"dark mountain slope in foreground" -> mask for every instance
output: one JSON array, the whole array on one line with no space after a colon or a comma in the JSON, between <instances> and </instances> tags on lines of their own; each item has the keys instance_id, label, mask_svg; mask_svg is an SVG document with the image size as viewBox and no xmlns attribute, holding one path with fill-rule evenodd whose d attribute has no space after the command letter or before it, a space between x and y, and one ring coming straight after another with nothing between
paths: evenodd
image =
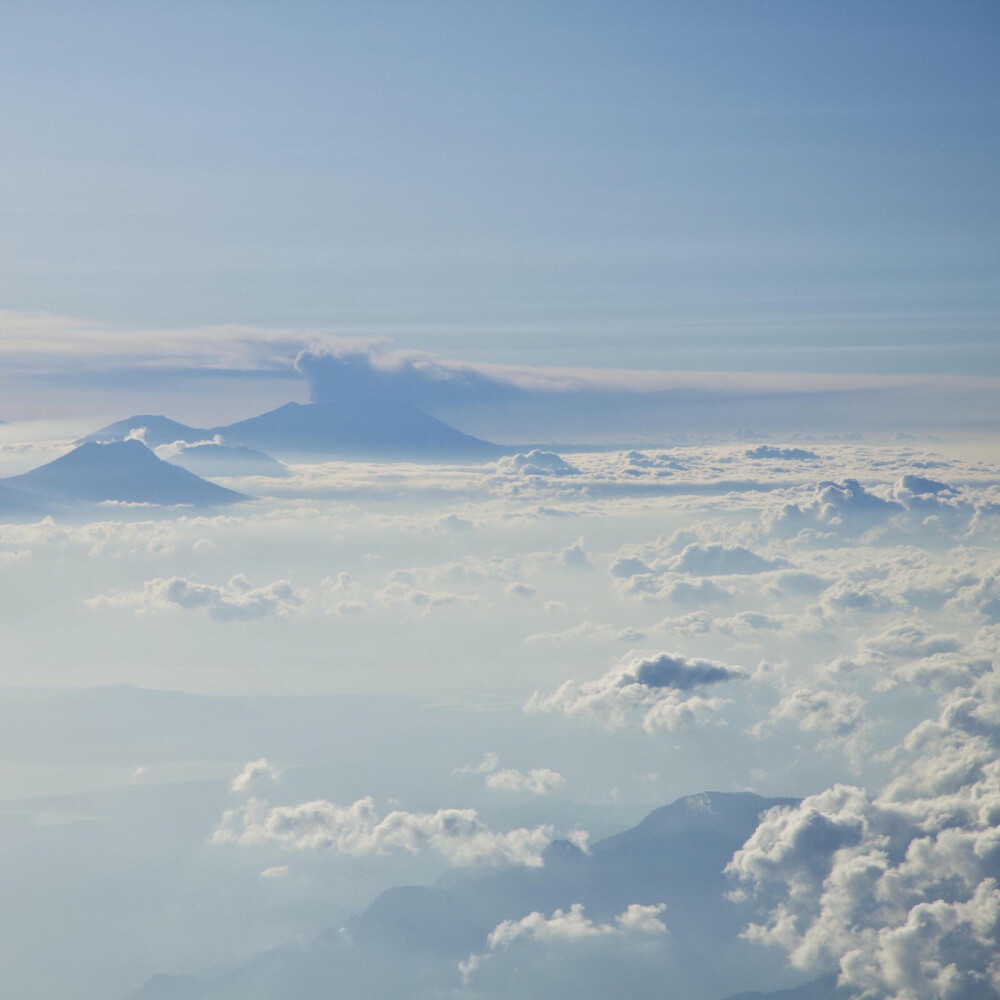
<instances>
[{"instance_id":1,"label":"dark mountain slope in foreground","mask_svg":"<svg viewBox=\"0 0 1000 1000\"><path fill-rule=\"evenodd\" d=\"M756 827L760 813L774 805L793 804L792 799L767 799L751 794L708 793L679 800L654 812L635 828L599 842L588 855L563 840L547 848L543 869L515 868L461 875L451 872L434 887L409 886L390 889L343 929L332 930L307 947L272 950L219 978L198 981L172 976L153 978L129 1000L301 1000L322 996L393 1000L450 997L493 997L508 1000L606 1000L618 996L641 1000L714 1000L743 991L786 988L802 977L788 974L782 954L741 939L740 932L755 915L752 906L725 898L732 886L722 869ZM558 941L483 962L471 987L464 989L458 964L472 954L487 953L487 936L502 920L518 920L537 910L547 915L583 903L587 918L605 924L632 904L667 904L662 918L670 933L638 944L622 940L621 950L604 952L594 941L617 941L614 935L589 939L574 948ZM827 1000L819 986L806 984L805 992L787 994L787 1000Z\"/></svg>"},{"instance_id":2,"label":"dark mountain slope in foreground","mask_svg":"<svg viewBox=\"0 0 1000 1000\"><path fill-rule=\"evenodd\" d=\"M139 441L131 440L106 444L86 443L64 456L24 474L4 480L3 484L30 495L61 503L115 501L169 505L205 505L226 504L249 499L244 495L209 482L180 467L162 461Z\"/></svg>"},{"instance_id":3,"label":"dark mountain slope in foreground","mask_svg":"<svg viewBox=\"0 0 1000 1000\"><path fill-rule=\"evenodd\" d=\"M402 403L344 398L332 401L307 404L290 403L255 417L212 430L210 434L220 434L227 444L238 444L273 453L320 457L368 457L414 461L451 459L470 460L489 460L506 453L501 447L463 433L416 408Z\"/></svg>"}]
</instances>

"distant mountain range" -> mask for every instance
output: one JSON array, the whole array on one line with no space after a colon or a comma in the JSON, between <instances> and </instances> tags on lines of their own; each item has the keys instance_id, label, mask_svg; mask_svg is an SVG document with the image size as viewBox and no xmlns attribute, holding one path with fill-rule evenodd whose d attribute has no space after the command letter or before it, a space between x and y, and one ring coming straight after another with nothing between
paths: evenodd
<instances>
[{"instance_id":1,"label":"distant mountain range","mask_svg":"<svg viewBox=\"0 0 1000 1000\"><path fill-rule=\"evenodd\" d=\"M162 461L139 440L123 440L105 444L84 443L66 455L26 473L3 480L0 484L0 502L23 503L26 510L44 510L48 505L109 501L171 505L207 506L242 501L250 497L207 481L179 466Z\"/></svg>"},{"instance_id":2,"label":"distant mountain range","mask_svg":"<svg viewBox=\"0 0 1000 1000\"><path fill-rule=\"evenodd\" d=\"M662 978L612 994L606 984L574 981L562 985L558 994L591 1000L616 996L717 1000L742 988L794 983L781 954L744 940L739 934L753 916L752 905L725 898L731 886L722 869L757 826L760 814L770 806L795 804L795 799L763 798L750 793L711 793L683 798L648 815L638 826L596 843L588 855L564 840L550 844L541 869L511 868L484 873L450 873L434 886L406 886L387 890L343 929L332 930L308 946L281 948L261 954L243 966L213 978L160 975L150 980L128 1000L297 1000L330 995L400 1000L468 995L459 991L457 962L485 950L488 934L504 920L517 920L534 911L548 914L580 902L593 920L607 920L631 904L667 903L663 918L669 933ZM829 977L773 994L743 993L739 1000L835 1000L834 982ZM509 991L467 994L528 998L551 996L543 986L524 980Z\"/></svg>"},{"instance_id":3,"label":"distant mountain range","mask_svg":"<svg viewBox=\"0 0 1000 1000\"><path fill-rule=\"evenodd\" d=\"M371 458L389 460L435 461L485 461L495 459L510 450L461 432L409 404L384 399L377 401L346 397L336 400L309 404L289 403L263 414L228 425L211 428L195 428L159 415L136 415L108 425L81 439L81 443L122 440L144 428L143 440L153 447L180 441L192 444L221 438L221 444L307 458Z\"/></svg>"},{"instance_id":4,"label":"distant mountain range","mask_svg":"<svg viewBox=\"0 0 1000 1000\"><path fill-rule=\"evenodd\" d=\"M212 439L212 435L210 431L192 427L159 415L140 414L129 417L106 426L78 440L76 444L113 442L127 439L130 435L135 436L141 431L143 442L151 448L173 443L179 441L190 443Z\"/></svg>"},{"instance_id":5,"label":"distant mountain range","mask_svg":"<svg viewBox=\"0 0 1000 1000\"><path fill-rule=\"evenodd\" d=\"M168 447L161 456L165 461L179 466L204 477L234 477L261 476L273 478L287 477L292 474L285 465L263 452L242 446L230 446L210 441L202 441L191 444L173 442L173 448Z\"/></svg>"}]
</instances>

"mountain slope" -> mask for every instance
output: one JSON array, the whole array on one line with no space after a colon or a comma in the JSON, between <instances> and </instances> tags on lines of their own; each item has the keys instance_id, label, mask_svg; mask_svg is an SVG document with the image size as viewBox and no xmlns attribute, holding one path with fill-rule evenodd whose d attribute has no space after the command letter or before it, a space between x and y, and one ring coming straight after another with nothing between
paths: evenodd
<instances>
[{"instance_id":1,"label":"mountain slope","mask_svg":"<svg viewBox=\"0 0 1000 1000\"><path fill-rule=\"evenodd\" d=\"M212 430L208 436L219 434L228 444L239 444L267 452L318 457L372 458L414 460L489 460L505 453L501 447L463 433L409 405L387 401L360 401L355 398L343 398L333 401L305 404L291 403L255 417Z\"/></svg>"},{"instance_id":2,"label":"mountain slope","mask_svg":"<svg viewBox=\"0 0 1000 1000\"><path fill-rule=\"evenodd\" d=\"M374 400L357 394L319 403L300 404L293 402L242 421L209 429L195 428L159 415L135 415L108 425L80 439L77 444L124 441L129 434L144 428L143 441L152 448L180 441L194 444L221 437L221 445L316 459L337 458L369 458L387 460L436 461L488 461L506 453L506 449L464 433L410 405L387 399Z\"/></svg>"},{"instance_id":3,"label":"mountain slope","mask_svg":"<svg viewBox=\"0 0 1000 1000\"><path fill-rule=\"evenodd\" d=\"M64 456L24 474L4 480L3 484L33 496L61 502L120 501L138 503L201 505L226 504L248 499L243 495L206 481L186 470L162 461L139 441L131 440L104 444L86 443Z\"/></svg>"},{"instance_id":4,"label":"mountain slope","mask_svg":"<svg viewBox=\"0 0 1000 1000\"><path fill-rule=\"evenodd\" d=\"M796 987L767 993L757 992L741 993L727 998L727 1000L849 1000L850 991L845 988L837 988L837 974L828 974Z\"/></svg>"},{"instance_id":5,"label":"mountain slope","mask_svg":"<svg viewBox=\"0 0 1000 1000\"><path fill-rule=\"evenodd\" d=\"M78 440L75 444L96 443L104 443L124 440L133 432L145 428L144 441L151 447L157 447L177 441L193 442L202 441L212 436L208 431L189 426L160 415L134 415L106 426Z\"/></svg>"},{"instance_id":6,"label":"mountain slope","mask_svg":"<svg viewBox=\"0 0 1000 1000\"><path fill-rule=\"evenodd\" d=\"M36 515L45 512L45 505L35 498L20 490L4 485L0 485L0 515Z\"/></svg>"},{"instance_id":7,"label":"mountain slope","mask_svg":"<svg viewBox=\"0 0 1000 1000\"><path fill-rule=\"evenodd\" d=\"M651 814L635 828L597 843L588 855L563 840L550 844L541 869L512 868L443 879L435 886L401 886L382 893L362 915L306 946L281 948L260 954L249 963L209 981L159 976L129 1000L306 1000L325 995L390 1000L470 996L525 1000L573 996L575 1000L601 1000L618 995L640 1000L715 1000L739 990L786 987L797 980L785 970L783 955L744 940L739 934L753 916L752 906L725 898L731 886L722 869L749 836L764 809L796 801L745 794L709 793L680 800ZM504 920L519 920L533 912L548 914L580 902L591 920L606 922L635 902L648 905L664 902L667 908L662 917L669 931L660 944L641 953L623 952L624 967L578 971L573 964L555 966L556 991L552 987L553 966L534 967L539 981L513 967L511 980L487 979L483 990L463 991L457 965L471 954L483 954L489 933ZM628 985L607 983L634 958L641 960ZM802 1000L827 1000L824 993L801 992Z\"/></svg>"},{"instance_id":8,"label":"mountain slope","mask_svg":"<svg viewBox=\"0 0 1000 1000\"><path fill-rule=\"evenodd\" d=\"M196 444L179 445L176 450L167 449L173 453L162 454L165 460L196 474L207 477L224 476L263 476L275 478L287 477L291 474L284 465L263 452L242 446L231 446L208 441L200 441Z\"/></svg>"}]
</instances>

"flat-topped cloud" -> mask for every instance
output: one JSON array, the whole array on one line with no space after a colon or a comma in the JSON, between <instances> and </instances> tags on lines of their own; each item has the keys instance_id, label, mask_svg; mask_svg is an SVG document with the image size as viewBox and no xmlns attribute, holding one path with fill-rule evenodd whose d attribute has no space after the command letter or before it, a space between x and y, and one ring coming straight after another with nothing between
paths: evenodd
<instances>
[{"instance_id":1,"label":"flat-topped cloud","mask_svg":"<svg viewBox=\"0 0 1000 1000\"><path fill-rule=\"evenodd\" d=\"M721 699L696 693L701 689L733 681L745 680L749 675L744 668L704 659L689 658L676 654L661 653L638 657L627 657L617 666L593 681L568 681L549 694L535 692L525 704L525 712L556 713L593 720L613 729L636 723L647 731L672 730L711 718L725 702Z\"/></svg>"}]
</instances>

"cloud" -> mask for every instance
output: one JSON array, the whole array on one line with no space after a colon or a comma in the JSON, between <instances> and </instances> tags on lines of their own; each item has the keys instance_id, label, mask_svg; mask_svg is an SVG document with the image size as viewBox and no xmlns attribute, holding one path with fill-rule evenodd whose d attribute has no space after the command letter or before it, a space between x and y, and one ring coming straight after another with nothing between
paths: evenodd
<instances>
[{"instance_id":1,"label":"cloud","mask_svg":"<svg viewBox=\"0 0 1000 1000\"><path fill-rule=\"evenodd\" d=\"M543 864L542 853L556 835L549 824L500 832L490 830L473 809L441 809L429 814L395 809L380 818L372 798L366 797L344 806L323 799L290 806L275 806L257 797L240 807L226 810L210 839L217 845L275 846L285 850L313 850L357 857L399 850L414 854L424 849L433 850L455 866L515 864L538 868Z\"/></svg>"},{"instance_id":2,"label":"cloud","mask_svg":"<svg viewBox=\"0 0 1000 1000\"><path fill-rule=\"evenodd\" d=\"M931 634L919 621L906 621L892 625L881 633L865 640L864 644L867 649L890 656L922 658L937 654L956 652L961 646L961 642L956 635Z\"/></svg>"},{"instance_id":3,"label":"cloud","mask_svg":"<svg viewBox=\"0 0 1000 1000\"><path fill-rule=\"evenodd\" d=\"M787 504L770 523L771 530L780 535L789 536L808 528L821 528L836 534L842 534L853 537L881 524L905 509L902 504L866 490L856 479L848 478L840 482L822 481L815 488L813 498L804 505Z\"/></svg>"},{"instance_id":4,"label":"cloud","mask_svg":"<svg viewBox=\"0 0 1000 1000\"><path fill-rule=\"evenodd\" d=\"M243 324L223 324L172 330L133 330L89 320L43 313L26 313L0 309L3 326L3 350L6 366L29 373L43 372L48 374L71 371L180 370L291 372L295 357L304 350L321 350L344 343L340 337L318 333L259 328Z\"/></svg>"},{"instance_id":5,"label":"cloud","mask_svg":"<svg viewBox=\"0 0 1000 1000\"><path fill-rule=\"evenodd\" d=\"M915 396L947 389L956 393L994 389L995 380L984 377L798 373L794 380L781 373L618 370L503 365L447 360L420 351L394 349L389 338L376 336L348 337L323 332L264 328L234 323L178 329L134 330L82 318L2 309L4 362L14 370L33 372L151 370L288 371L294 366L308 380L315 399L329 399L345 393L388 394L416 405L511 402L546 394L566 401L582 394L636 396L676 393L689 404L701 393L753 398L761 395L798 398L811 394L908 391Z\"/></svg>"},{"instance_id":6,"label":"cloud","mask_svg":"<svg viewBox=\"0 0 1000 1000\"><path fill-rule=\"evenodd\" d=\"M577 475L579 470L568 463L557 454L534 449L525 454L520 453L503 457L497 463L496 470L498 475L527 476L568 476Z\"/></svg>"},{"instance_id":7,"label":"cloud","mask_svg":"<svg viewBox=\"0 0 1000 1000\"><path fill-rule=\"evenodd\" d=\"M291 872L290 866L283 865L272 866L265 869L260 872L260 878L268 880L281 879L287 877Z\"/></svg>"},{"instance_id":8,"label":"cloud","mask_svg":"<svg viewBox=\"0 0 1000 1000\"><path fill-rule=\"evenodd\" d=\"M619 588L624 595L642 599L664 601L684 605L700 605L727 602L732 596L731 591L708 578L691 579L669 573L664 575L650 576L634 576L627 579Z\"/></svg>"},{"instance_id":9,"label":"cloud","mask_svg":"<svg viewBox=\"0 0 1000 1000\"><path fill-rule=\"evenodd\" d=\"M251 790L267 780L277 780L282 773L264 757L257 760L246 763L242 771L230 782L230 790L234 792L243 792Z\"/></svg>"},{"instance_id":10,"label":"cloud","mask_svg":"<svg viewBox=\"0 0 1000 1000\"><path fill-rule=\"evenodd\" d=\"M510 948L520 942L540 943L545 945L560 944L592 944L596 938L619 938L625 936L661 936L667 934L667 927L659 917L667 909L665 904L646 905L633 903L607 923L598 923L586 916L582 904L575 903L567 910L556 909L549 918L539 911L535 911L517 920L506 920L497 925L487 937L487 953L470 955L459 967L465 985L469 985L476 972L495 954Z\"/></svg>"},{"instance_id":11,"label":"cloud","mask_svg":"<svg viewBox=\"0 0 1000 1000\"><path fill-rule=\"evenodd\" d=\"M637 576L653 575L655 571L638 557L619 555L609 567L609 571L613 578L626 579Z\"/></svg>"},{"instance_id":12,"label":"cloud","mask_svg":"<svg viewBox=\"0 0 1000 1000\"><path fill-rule=\"evenodd\" d=\"M854 735L865 724L865 701L858 694L833 689L819 690L800 688L785 696L769 713L768 722L792 721L802 732L816 732L830 739L841 739ZM758 733L767 729L758 728Z\"/></svg>"},{"instance_id":13,"label":"cloud","mask_svg":"<svg viewBox=\"0 0 1000 1000\"><path fill-rule=\"evenodd\" d=\"M932 654L914 659L908 659L893 668L888 676L883 677L875 684L875 690L881 692L900 689L917 691L927 689L946 690L971 684L978 678L993 670L993 661L988 657L946 652Z\"/></svg>"},{"instance_id":14,"label":"cloud","mask_svg":"<svg viewBox=\"0 0 1000 1000\"><path fill-rule=\"evenodd\" d=\"M748 449L744 453L745 457L752 459L764 459L786 461L793 461L814 460L820 458L815 452L799 448L780 447L765 445L760 445L752 449Z\"/></svg>"},{"instance_id":15,"label":"cloud","mask_svg":"<svg viewBox=\"0 0 1000 1000\"><path fill-rule=\"evenodd\" d=\"M685 605L701 606L711 603L722 603L733 599L732 586L739 586L739 581L731 578L786 571L790 564L787 559L779 556L768 558L740 544L694 541L692 531L680 531L667 538L661 537L645 545L620 549L608 568L617 591L623 596L646 601L662 601ZM726 585L718 581L718 576L727 578Z\"/></svg>"},{"instance_id":16,"label":"cloud","mask_svg":"<svg viewBox=\"0 0 1000 1000\"><path fill-rule=\"evenodd\" d=\"M781 509L767 512L764 521L766 531L776 537L827 547L855 540L887 545L902 541L927 547L980 537L994 544L1000 516L1000 506L991 490L960 488L913 473L903 473L892 486L880 485L867 489L854 477L838 482L824 481L814 486L812 498L803 503L786 503ZM882 475L884 466L898 464L888 460L871 460L872 475Z\"/></svg>"},{"instance_id":17,"label":"cloud","mask_svg":"<svg viewBox=\"0 0 1000 1000\"><path fill-rule=\"evenodd\" d=\"M586 621L568 629L552 632L535 633L527 636L524 641L529 644L555 644L564 642L583 641L588 642L595 641L638 642L645 638L645 633L637 629L629 627L618 628L610 625Z\"/></svg>"},{"instance_id":18,"label":"cloud","mask_svg":"<svg viewBox=\"0 0 1000 1000\"><path fill-rule=\"evenodd\" d=\"M962 588L954 598L953 604L971 609L984 620L991 623L1000 623L1000 567L997 567L970 586Z\"/></svg>"},{"instance_id":19,"label":"cloud","mask_svg":"<svg viewBox=\"0 0 1000 1000\"><path fill-rule=\"evenodd\" d=\"M890 756L895 770L878 793L839 784L794 806L771 809L730 863L728 871L765 910L766 917L745 930L749 939L783 948L797 968L814 972L835 968L844 987L853 993L902 1000L975 1000L1000 994L1000 703L997 675L989 672L967 687L943 695L938 716L916 725Z\"/></svg>"},{"instance_id":20,"label":"cloud","mask_svg":"<svg viewBox=\"0 0 1000 1000\"><path fill-rule=\"evenodd\" d=\"M545 768L537 768L524 772L511 768L501 768L496 753L487 753L481 763L475 766L467 765L455 769L455 774L484 774L486 787L493 790L528 793L534 795L545 795L561 789L565 786L565 777L558 772Z\"/></svg>"},{"instance_id":21,"label":"cloud","mask_svg":"<svg viewBox=\"0 0 1000 1000\"><path fill-rule=\"evenodd\" d=\"M690 659L678 654L659 653L643 657L628 658L595 681L568 681L551 694L534 693L525 704L525 711L553 713L584 717L600 722L609 728L620 728L637 720L645 731L674 730L686 725L707 720L724 704L723 700L690 693L701 688L746 678L748 674L744 668L702 659Z\"/></svg>"},{"instance_id":22,"label":"cloud","mask_svg":"<svg viewBox=\"0 0 1000 1000\"><path fill-rule=\"evenodd\" d=\"M560 565L567 569L578 570L585 570L590 568L590 561L589 556L583 545L583 540L581 539L562 549L558 555L558 561Z\"/></svg>"},{"instance_id":23,"label":"cloud","mask_svg":"<svg viewBox=\"0 0 1000 1000\"><path fill-rule=\"evenodd\" d=\"M672 571L702 576L725 575L751 575L789 567L788 561L782 558L766 559L740 545L732 545L712 544L708 545L690 544L673 560L669 567Z\"/></svg>"},{"instance_id":24,"label":"cloud","mask_svg":"<svg viewBox=\"0 0 1000 1000\"><path fill-rule=\"evenodd\" d=\"M667 928L659 917L666 909L665 904L648 905L632 904L624 911L616 916L613 923L598 924L585 916L583 904L575 903L566 911L556 909L550 918L537 910L518 920L505 920L488 935L487 944L491 951L508 947L520 938L526 937L536 941L567 940L577 940L607 934L618 934L628 932L666 934Z\"/></svg>"},{"instance_id":25,"label":"cloud","mask_svg":"<svg viewBox=\"0 0 1000 1000\"><path fill-rule=\"evenodd\" d=\"M866 424L882 426L906 419L916 427L934 409L936 424L942 420L940 397L955 401L949 417L969 412L973 395L981 400L997 388L993 378L915 377L827 374L797 375L793 380L781 374L606 370L518 366L452 361L417 352L393 350L383 341L337 345L303 352L296 361L298 370L309 380L312 399L321 400L360 394L368 399L391 398L445 417L472 419L486 409L521 418L520 429L532 424L537 432L564 433L572 427L591 435L624 424L648 429L654 419L669 420L672 427L686 429L725 426L729 431L750 419L789 426L779 418L788 411L788 401L795 400L799 422L858 423L859 406L864 405Z\"/></svg>"},{"instance_id":26,"label":"cloud","mask_svg":"<svg viewBox=\"0 0 1000 1000\"><path fill-rule=\"evenodd\" d=\"M274 616L284 616L302 606L302 599L288 581L279 581L260 587L254 587L244 575L238 575L222 586L198 583L178 576L148 580L139 591L114 591L91 598L85 602L93 608L124 608L140 613L160 612L173 610L204 611L214 620L221 622L245 621Z\"/></svg>"},{"instance_id":27,"label":"cloud","mask_svg":"<svg viewBox=\"0 0 1000 1000\"><path fill-rule=\"evenodd\" d=\"M763 632L776 632L780 630L791 629L792 622L787 618L781 618L761 612L745 611L726 617L713 617L710 613L695 611L674 619L666 619L657 625L656 631L688 635L698 635L713 634L746 637Z\"/></svg>"}]
</instances>

